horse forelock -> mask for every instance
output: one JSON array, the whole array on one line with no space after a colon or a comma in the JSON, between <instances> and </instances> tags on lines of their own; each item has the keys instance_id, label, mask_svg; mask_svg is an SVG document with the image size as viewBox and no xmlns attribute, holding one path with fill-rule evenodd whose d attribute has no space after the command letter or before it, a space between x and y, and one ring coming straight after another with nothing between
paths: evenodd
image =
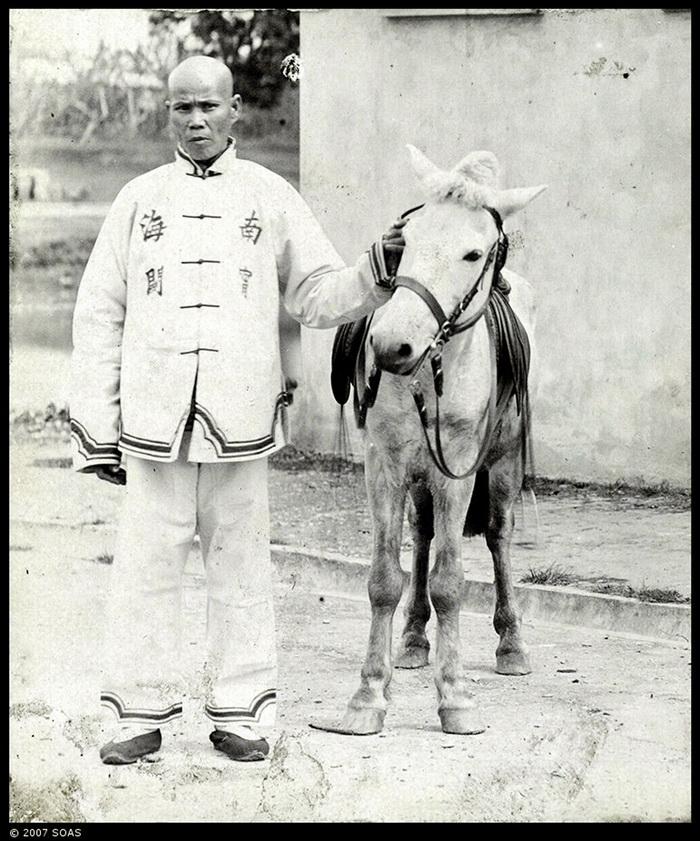
<instances>
[{"instance_id":1,"label":"horse forelock","mask_svg":"<svg viewBox=\"0 0 700 841\"><path fill-rule=\"evenodd\" d=\"M475 182L492 187L494 189L498 189L500 178L500 166L496 157L493 153L485 151L477 151L471 153L466 156L458 163L454 169Z\"/></svg>"},{"instance_id":2,"label":"horse forelock","mask_svg":"<svg viewBox=\"0 0 700 841\"><path fill-rule=\"evenodd\" d=\"M438 201L452 200L461 205L474 209L485 206L490 206L493 202L496 191L490 186L476 181L466 176L460 171L456 169L446 172L434 173L423 181L423 185L429 197Z\"/></svg>"},{"instance_id":3,"label":"horse forelock","mask_svg":"<svg viewBox=\"0 0 700 841\"><path fill-rule=\"evenodd\" d=\"M472 208L493 204L494 197L499 188L500 166L495 155L487 151L476 151L466 155L452 170L444 171L435 169L423 179L423 184L430 197L437 200L453 200L462 205Z\"/></svg>"}]
</instances>

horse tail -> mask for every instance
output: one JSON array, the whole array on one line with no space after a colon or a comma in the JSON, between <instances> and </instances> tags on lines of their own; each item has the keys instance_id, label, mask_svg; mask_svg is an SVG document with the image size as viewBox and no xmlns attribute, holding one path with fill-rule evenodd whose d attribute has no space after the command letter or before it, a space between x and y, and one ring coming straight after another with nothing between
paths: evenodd
<instances>
[{"instance_id":1,"label":"horse tail","mask_svg":"<svg viewBox=\"0 0 700 841\"><path fill-rule=\"evenodd\" d=\"M489 471L485 469L477 472L474 486L462 534L466 537L485 535L488 524L490 504L489 479Z\"/></svg>"}]
</instances>

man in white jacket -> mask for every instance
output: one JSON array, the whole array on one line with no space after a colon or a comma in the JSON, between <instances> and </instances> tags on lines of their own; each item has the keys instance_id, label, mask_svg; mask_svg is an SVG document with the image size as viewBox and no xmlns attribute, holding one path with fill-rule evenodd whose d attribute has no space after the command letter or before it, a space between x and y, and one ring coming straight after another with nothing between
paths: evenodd
<instances>
[{"instance_id":1,"label":"man in white jacket","mask_svg":"<svg viewBox=\"0 0 700 841\"><path fill-rule=\"evenodd\" d=\"M81 283L75 308L71 419L75 469L126 486L112 576L102 704L116 714L119 730L99 753L106 764L128 764L161 748L161 728L182 716L180 633L184 566L196 533L200 539L207 578L207 657L205 714L215 728L209 735L214 747L236 761L263 759L270 749L261 731L275 723L276 663L267 488L267 456L285 444L283 416L289 399L280 363L279 300L296 319L310 327L332 327L368 314L390 298L392 277L403 245L400 221L351 268L343 264L299 194L285 180L256 164L238 159L230 130L242 107L227 66L203 55L185 60L169 76L169 115L179 143L174 161L133 180L119 193L101 229Z\"/></svg>"}]
</instances>

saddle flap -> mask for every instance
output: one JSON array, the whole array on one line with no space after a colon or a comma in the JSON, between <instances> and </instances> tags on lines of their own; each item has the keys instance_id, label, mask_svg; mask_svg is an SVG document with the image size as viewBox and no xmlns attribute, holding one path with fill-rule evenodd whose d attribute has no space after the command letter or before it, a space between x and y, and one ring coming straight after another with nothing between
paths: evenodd
<instances>
[{"instance_id":1,"label":"saddle flap","mask_svg":"<svg viewBox=\"0 0 700 841\"><path fill-rule=\"evenodd\" d=\"M530 358L530 345L525 329L512 308L506 295L496 286L493 290L487 311L492 323L497 360L499 403L504 402L514 392L519 413L523 412L526 400Z\"/></svg>"},{"instance_id":2,"label":"saddle flap","mask_svg":"<svg viewBox=\"0 0 700 841\"><path fill-rule=\"evenodd\" d=\"M349 399L350 389L355 383L356 364L366 333L368 316L342 325L337 328L331 355L331 387L334 398L339 405L344 405Z\"/></svg>"}]
</instances>

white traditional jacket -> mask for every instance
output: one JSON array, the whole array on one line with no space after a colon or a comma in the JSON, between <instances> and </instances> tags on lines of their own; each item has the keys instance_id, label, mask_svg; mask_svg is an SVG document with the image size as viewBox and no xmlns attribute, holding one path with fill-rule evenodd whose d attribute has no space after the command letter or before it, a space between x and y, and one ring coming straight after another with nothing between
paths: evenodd
<instances>
[{"instance_id":1,"label":"white traditional jacket","mask_svg":"<svg viewBox=\"0 0 700 841\"><path fill-rule=\"evenodd\" d=\"M119 464L122 454L166 462L176 460L187 419L193 414L195 431L206 443L206 453L196 460L242 460L266 456L285 443L277 422L286 400L280 359L278 319L280 294L290 314L309 327L331 327L369 313L389 299L382 247L376 243L351 267L346 268L299 194L282 178L260 166L237 158L233 144L205 172L179 148L174 162L134 179L121 190L106 218L82 278L74 313L71 425L77 471L99 464Z\"/></svg>"}]
</instances>

